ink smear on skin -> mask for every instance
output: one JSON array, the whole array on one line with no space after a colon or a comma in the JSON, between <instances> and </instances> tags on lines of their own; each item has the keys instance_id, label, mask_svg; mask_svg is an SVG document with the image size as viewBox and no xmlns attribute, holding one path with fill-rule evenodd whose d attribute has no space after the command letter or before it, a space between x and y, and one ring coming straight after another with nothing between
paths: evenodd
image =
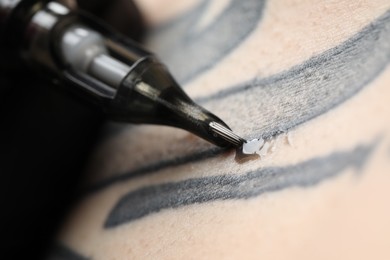
<instances>
[{"instance_id":1,"label":"ink smear on skin","mask_svg":"<svg viewBox=\"0 0 390 260\"><path fill-rule=\"evenodd\" d=\"M247 161L256 159L260 158L262 149L264 147L265 143L264 139L260 138L258 139L253 139L249 141L244 142L242 146L241 147L237 149L235 160L240 163L243 163Z\"/></svg>"}]
</instances>

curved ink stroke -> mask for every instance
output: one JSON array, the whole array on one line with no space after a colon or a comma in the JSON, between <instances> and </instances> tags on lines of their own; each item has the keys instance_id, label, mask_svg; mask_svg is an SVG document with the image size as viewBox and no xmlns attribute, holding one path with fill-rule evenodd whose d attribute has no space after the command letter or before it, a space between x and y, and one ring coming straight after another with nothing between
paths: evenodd
<instances>
[{"instance_id":1,"label":"curved ink stroke","mask_svg":"<svg viewBox=\"0 0 390 260\"><path fill-rule=\"evenodd\" d=\"M189 205L204 203L212 201L243 199L247 199L258 196L264 193L277 191L292 187L307 187L315 185L330 178L337 176L349 168L355 168L358 172L364 165L375 146L375 144L364 146L359 146L350 151L334 153L326 157L312 159L299 164L283 167L277 167L265 168L240 175L224 175L190 179L174 183L169 183L146 187L131 192L122 197L109 214L105 223L105 228L112 228L125 223L136 220L165 209L179 208Z\"/></svg>"},{"instance_id":2,"label":"curved ink stroke","mask_svg":"<svg viewBox=\"0 0 390 260\"><path fill-rule=\"evenodd\" d=\"M47 260L86 260L90 258L86 258L80 255L69 248L61 244L55 244L51 250L50 251L46 259Z\"/></svg>"},{"instance_id":3,"label":"curved ink stroke","mask_svg":"<svg viewBox=\"0 0 390 260\"><path fill-rule=\"evenodd\" d=\"M168 25L161 28L155 34L151 36L150 42L157 45L151 47L169 67L173 74L180 83L187 82L216 64L247 38L257 26L261 18L265 4L265 0L232 0L229 4L213 22L203 29L197 32L195 26L201 19L202 14L205 12L210 4L210 1L202 1L193 11L189 13L183 18L176 20Z\"/></svg>"},{"instance_id":4,"label":"curved ink stroke","mask_svg":"<svg viewBox=\"0 0 390 260\"><path fill-rule=\"evenodd\" d=\"M308 121L313 118L325 113L351 97L373 80L386 68L390 59L390 10L342 44L312 58L305 62L279 74L263 79L255 79L216 94L212 96L199 99L201 103L213 106L221 111L229 109L228 113L239 116L247 126L251 134L261 135L265 138L277 135ZM222 149L215 148L210 150L194 151L193 153L174 158L162 160L140 168L117 175L92 185L87 193L98 191L115 183L155 172L166 168L204 160L222 153ZM248 118L248 114L258 114L257 111L262 111L261 118ZM244 113L240 113L242 104L246 104Z\"/></svg>"},{"instance_id":5,"label":"curved ink stroke","mask_svg":"<svg viewBox=\"0 0 390 260\"><path fill-rule=\"evenodd\" d=\"M387 66L390 60L390 9L386 13L343 43L285 71L267 78L251 80L240 85L232 87L210 96L197 99L200 103L211 106L212 110L220 111L229 110L227 114L233 114L242 119L246 126L254 133L261 133L264 139L270 137L308 121L313 118L326 112L340 104L354 95L376 78ZM257 115L261 111L260 118L251 118L247 115ZM241 108L245 103L245 109Z\"/></svg>"}]
</instances>

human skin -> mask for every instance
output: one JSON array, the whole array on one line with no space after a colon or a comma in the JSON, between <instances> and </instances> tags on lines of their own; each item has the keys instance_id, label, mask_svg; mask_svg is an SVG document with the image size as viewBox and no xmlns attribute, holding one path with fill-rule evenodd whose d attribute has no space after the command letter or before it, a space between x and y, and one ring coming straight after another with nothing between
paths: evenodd
<instances>
[{"instance_id":1,"label":"human skin","mask_svg":"<svg viewBox=\"0 0 390 260\"><path fill-rule=\"evenodd\" d=\"M390 3L386 0L364 1L310 1L306 0L240 1L213 1L202 7L202 1L138 1L152 29L148 44L167 64L189 95L223 119L233 130L247 139L263 137L270 146L265 156L243 163L236 162L234 150L221 150L182 130L159 126L117 126L103 141L91 159L88 182L79 203L69 217L58 238L60 246L57 253L75 254L70 259L333 259L390 259L390 231L390 188L390 109L388 103L390 96ZM247 11L241 14L229 8L229 4ZM218 41L226 36L229 41Z\"/></svg>"}]
</instances>

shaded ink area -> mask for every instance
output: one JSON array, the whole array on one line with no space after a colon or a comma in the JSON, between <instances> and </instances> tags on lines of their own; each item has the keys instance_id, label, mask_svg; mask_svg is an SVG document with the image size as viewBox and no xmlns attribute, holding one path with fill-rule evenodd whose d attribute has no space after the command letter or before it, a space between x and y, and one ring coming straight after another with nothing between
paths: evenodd
<instances>
[{"instance_id":1,"label":"shaded ink area","mask_svg":"<svg viewBox=\"0 0 390 260\"><path fill-rule=\"evenodd\" d=\"M309 160L298 164L284 167L275 167L265 168L240 175L224 175L200 178L196 178L174 183L169 183L142 188L131 192L121 198L110 213L105 223L105 228L111 228L143 217L160 211L166 209L178 208L189 205L221 200L246 199L258 196L264 193L277 191L292 187L306 187L315 185L325 180L338 175L348 168L355 168L358 173L375 147L376 143L367 146L361 145L350 151L334 153L328 156Z\"/></svg>"},{"instance_id":2,"label":"shaded ink area","mask_svg":"<svg viewBox=\"0 0 390 260\"><path fill-rule=\"evenodd\" d=\"M49 253L46 259L47 260L88 260L89 258L84 257L75 252L67 247L61 244L56 244Z\"/></svg>"},{"instance_id":3,"label":"shaded ink area","mask_svg":"<svg viewBox=\"0 0 390 260\"><path fill-rule=\"evenodd\" d=\"M250 135L262 136L264 138L275 136L310 120L328 111L351 97L376 78L388 65L390 58L390 10L381 16L345 42L314 57L301 64L297 65L286 71L270 77L261 79L254 79L238 86L234 86L211 96L198 99L197 101L205 105L212 111L223 111L227 114L241 119ZM181 165L192 162L200 161L219 154L223 151L216 148L212 150L194 151L193 153L174 158L157 161L150 166L115 175L92 186L90 191L96 191L121 181L141 175L149 174L165 168ZM241 109L245 103L245 110ZM257 118L252 117L257 114Z\"/></svg>"},{"instance_id":4,"label":"shaded ink area","mask_svg":"<svg viewBox=\"0 0 390 260\"><path fill-rule=\"evenodd\" d=\"M198 102L206 105L213 111L224 111L228 114L232 114L242 119L246 126L253 133L260 133L264 139L276 135L282 130L287 130L292 128L328 111L351 97L376 78L387 66L390 60L390 10L383 15L345 42L318 55L313 57L301 64L297 65L286 71L267 78L255 79L227 89L216 94L198 99ZM247 115L258 115L255 121ZM244 103L246 109L241 109Z\"/></svg>"},{"instance_id":5,"label":"shaded ink area","mask_svg":"<svg viewBox=\"0 0 390 260\"><path fill-rule=\"evenodd\" d=\"M156 43L156 45L151 47L158 53L162 60L168 64L174 76L182 83L188 81L216 64L242 42L257 26L261 18L265 4L265 0L232 0L229 4L213 22L197 32L196 27L209 6L211 1L204 1L192 11L182 18L175 20L162 28L150 39L150 43Z\"/></svg>"}]
</instances>

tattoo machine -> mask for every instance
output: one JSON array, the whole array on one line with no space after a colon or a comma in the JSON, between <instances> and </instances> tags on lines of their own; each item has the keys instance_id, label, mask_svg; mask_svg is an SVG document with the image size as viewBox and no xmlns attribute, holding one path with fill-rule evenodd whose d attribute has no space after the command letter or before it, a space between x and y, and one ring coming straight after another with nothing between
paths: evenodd
<instances>
[{"instance_id":1,"label":"tattoo machine","mask_svg":"<svg viewBox=\"0 0 390 260\"><path fill-rule=\"evenodd\" d=\"M168 125L185 129L214 144L222 147L233 146L237 147L243 144L245 140L232 132L228 126L219 118L195 103L188 97L162 63L158 61L154 55L147 51L134 41L114 31L98 19L90 14L79 10L74 10L61 3L53 1L5 0L0 0L0 40L1 48L5 49L13 60L17 59L56 84L61 86L78 95L84 97L86 101L98 105L111 120L135 123Z\"/></svg>"}]
</instances>

